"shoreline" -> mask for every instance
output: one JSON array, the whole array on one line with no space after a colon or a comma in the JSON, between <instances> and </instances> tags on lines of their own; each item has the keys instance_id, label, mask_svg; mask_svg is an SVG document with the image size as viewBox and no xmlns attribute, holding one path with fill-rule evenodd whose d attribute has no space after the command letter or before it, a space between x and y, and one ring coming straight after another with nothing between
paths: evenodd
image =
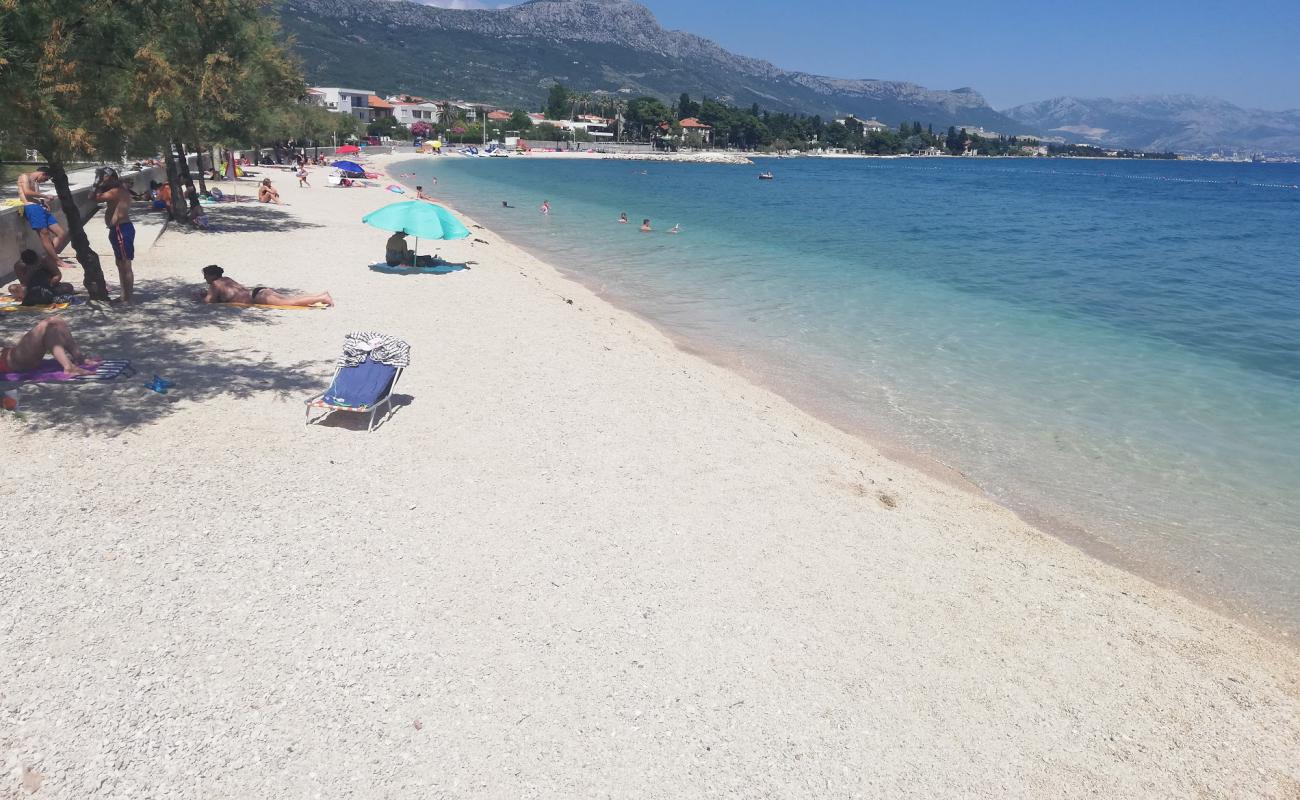
<instances>
[{"instance_id":1,"label":"shoreline","mask_svg":"<svg viewBox=\"0 0 1300 800\"><path fill-rule=\"evenodd\" d=\"M735 372L682 349L657 328L465 216L473 238L438 244L441 255L468 268L442 275L393 275L371 270L387 235L358 222L365 213L399 199L381 188L326 189L313 169L311 190L279 180L285 207L236 202L209 207L213 231L170 229L137 260L139 307L66 312L77 338L93 355L132 357L141 376L124 384L23 389L24 420L4 418L11 486L43 467L58 469L50 497L16 496L0 552L0 597L17 622L0 631L6 716L4 790L32 772L45 777L40 797L239 796L407 797L762 796L1288 796L1300 781L1300 657L1243 626L1031 528L1005 509L918 472ZM373 329L400 335L413 347L394 414L370 433L351 419L304 427L302 400L327 386L345 333ZM190 299L206 262L248 285L333 293L337 307L317 312L209 307ZM174 383L166 397L141 386L152 372ZM26 321L0 317L6 335Z\"/></svg>"},{"instance_id":2,"label":"shoreline","mask_svg":"<svg viewBox=\"0 0 1300 800\"><path fill-rule=\"evenodd\" d=\"M1052 510L1027 503L1020 508L996 499L958 467L901 441L901 436L838 411L815 399L813 393L746 364L744 356L706 342L695 341L634 308L629 300L589 282L583 272L552 263L531 247L493 232L563 276L588 290L621 311L637 317L686 354L698 356L789 402L792 406L871 447L881 455L1003 509L1031 527L1090 557L1151 583L1278 644L1300 654L1300 640L1255 607L1209 591L1201 591L1180 579L1177 568L1160 562L1150 562L1103 539L1084 522L1062 518ZM384 170L393 181L412 190L412 178L400 178ZM454 204L443 202L466 220L470 216ZM907 156L862 156L895 159ZM403 159L395 154L389 160Z\"/></svg>"},{"instance_id":3,"label":"shoreline","mask_svg":"<svg viewBox=\"0 0 1300 800\"><path fill-rule=\"evenodd\" d=\"M510 243L551 268L563 278L579 284L605 302L651 326L683 353L699 357L766 391L770 391L808 415L865 444L888 459L1005 510L1030 527L1094 559L1150 583L1300 655L1300 640L1268 619L1253 606L1199 590L1181 581L1174 568L1144 561L1139 554L1129 553L1099 536L1084 523L1060 518L1050 510L1029 505L1019 509L994 497L958 467L930 454L920 452L902 441L898 435L837 412L812 398L813 392L802 392L757 368L750 367L740 353L693 340L635 309L628 299L589 283L581 271L554 264L525 244L507 239L494 231L494 235ZM396 177L385 168L385 175L397 183L413 189L412 179ZM458 215L475 222L464 210L440 200ZM869 158L899 158L903 156L863 156ZM394 162L403 156L385 156Z\"/></svg>"}]
</instances>

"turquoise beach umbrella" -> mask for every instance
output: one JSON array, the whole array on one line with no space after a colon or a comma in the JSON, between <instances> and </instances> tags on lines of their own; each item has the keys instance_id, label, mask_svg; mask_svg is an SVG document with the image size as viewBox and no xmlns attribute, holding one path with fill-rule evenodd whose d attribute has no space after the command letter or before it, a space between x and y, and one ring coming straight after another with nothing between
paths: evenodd
<instances>
[{"instance_id":1,"label":"turquoise beach umbrella","mask_svg":"<svg viewBox=\"0 0 1300 800\"><path fill-rule=\"evenodd\" d=\"M471 233L448 210L436 204L418 200L394 203L372 212L362 218L363 223L387 231L402 232L420 239L466 239Z\"/></svg>"}]
</instances>

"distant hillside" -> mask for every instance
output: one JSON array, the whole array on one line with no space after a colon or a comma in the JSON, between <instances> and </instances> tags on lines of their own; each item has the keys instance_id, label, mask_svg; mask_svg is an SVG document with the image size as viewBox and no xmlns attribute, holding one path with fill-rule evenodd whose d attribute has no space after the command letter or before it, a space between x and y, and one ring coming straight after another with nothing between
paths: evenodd
<instances>
[{"instance_id":1,"label":"distant hillside","mask_svg":"<svg viewBox=\"0 0 1300 800\"><path fill-rule=\"evenodd\" d=\"M1300 154L1300 110L1278 112L1244 109L1219 99L1185 95L1122 98L1118 99L1061 97L1011 108L1003 112L1045 135L1060 135L1070 140L1146 150L1204 153L1222 150L1261 152L1267 154Z\"/></svg>"},{"instance_id":2,"label":"distant hillside","mask_svg":"<svg viewBox=\"0 0 1300 800\"><path fill-rule=\"evenodd\" d=\"M711 41L688 33L663 30L648 9L631 0L536 0L508 8L488 10L441 9L397 0L285 0L280 12L285 28L295 35L311 81L319 85L337 85L495 103L507 107L539 108L550 86L558 82L582 92L604 91L627 97L650 95L673 101L682 91L745 106L755 103L768 110L832 116L849 114L877 118L892 125L913 120L940 126L975 125L1006 133L1026 132L1027 127L993 110L974 89L932 90L906 82L837 79L783 70L768 62L733 54Z\"/></svg>"}]
</instances>

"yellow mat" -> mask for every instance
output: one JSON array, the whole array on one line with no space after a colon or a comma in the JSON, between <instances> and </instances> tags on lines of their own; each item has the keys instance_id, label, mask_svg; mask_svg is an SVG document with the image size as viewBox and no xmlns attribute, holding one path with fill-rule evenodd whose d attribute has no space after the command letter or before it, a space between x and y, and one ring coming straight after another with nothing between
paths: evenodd
<instances>
[{"instance_id":1,"label":"yellow mat","mask_svg":"<svg viewBox=\"0 0 1300 800\"><path fill-rule=\"evenodd\" d=\"M0 295L0 313L21 312L47 312L63 310L68 308L73 304L70 302L63 302L49 305L27 306L21 305L21 301L9 295Z\"/></svg>"},{"instance_id":2,"label":"yellow mat","mask_svg":"<svg viewBox=\"0 0 1300 800\"><path fill-rule=\"evenodd\" d=\"M331 307L323 304L318 304L307 306L286 306L262 304L232 303L213 303L208 305L242 308L258 308L282 310L323 310Z\"/></svg>"}]
</instances>

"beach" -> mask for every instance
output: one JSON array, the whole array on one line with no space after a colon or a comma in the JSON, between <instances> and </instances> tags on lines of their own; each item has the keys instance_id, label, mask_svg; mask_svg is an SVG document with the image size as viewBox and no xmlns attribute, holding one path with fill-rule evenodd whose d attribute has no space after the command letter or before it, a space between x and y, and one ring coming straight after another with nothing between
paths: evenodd
<instances>
[{"instance_id":1,"label":"beach","mask_svg":"<svg viewBox=\"0 0 1300 800\"><path fill-rule=\"evenodd\" d=\"M1044 534L980 495L895 460L735 373L679 348L668 336L466 217L473 239L420 245L468 268L443 275L392 276L371 271L388 235L360 224L362 214L400 198L379 188L331 189L315 169L310 190L271 170L287 206L229 203L212 208L213 232L166 231L135 263L140 305L127 309L72 308L63 315L89 353L132 360L141 374L119 384L23 386L19 416L0 417L9 510L1 539L0 796L95 797L1296 797L1300 790L1300 659L1295 650ZM326 388L346 332L391 332L413 346L394 414L370 433L354 418L305 427L303 399ZM190 298L212 262L246 285L334 294L333 310L206 308ZM35 315L0 314L0 339L11 341ZM143 387L154 374L172 382L166 395ZM91 225L92 242L107 255L105 232Z\"/></svg>"}]
</instances>

